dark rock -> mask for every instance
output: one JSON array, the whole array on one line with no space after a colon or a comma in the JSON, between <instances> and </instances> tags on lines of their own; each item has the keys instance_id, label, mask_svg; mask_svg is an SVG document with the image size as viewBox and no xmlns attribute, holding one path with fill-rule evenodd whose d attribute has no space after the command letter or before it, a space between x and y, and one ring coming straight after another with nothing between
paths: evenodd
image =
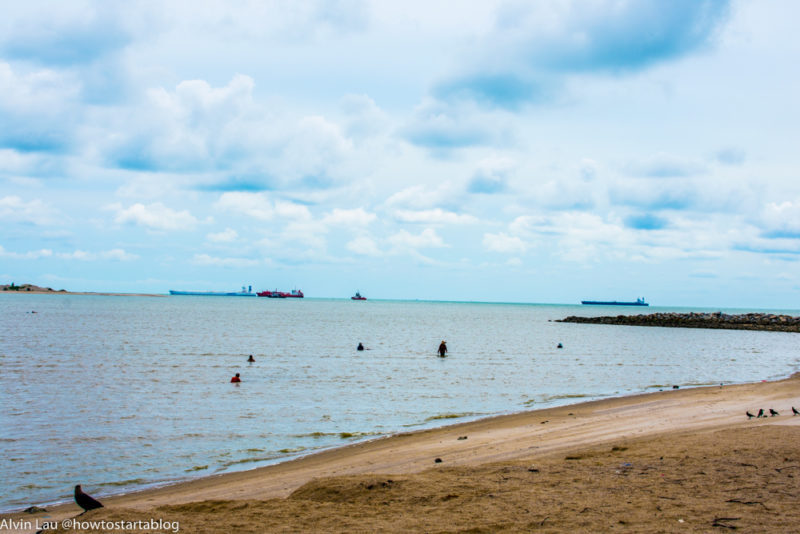
<instances>
[{"instance_id":1,"label":"dark rock","mask_svg":"<svg viewBox=\"0 0 800 534\"><path fill-rule=\"evenodd\" d=\"M691 313L656 313L645 315L627 315L592 317L569 316L556 322L567 322L587 324L600 324L694 328L782 331L789 332L800 332L800 317L759 313L754 313L731 315L719 312L709 313Z\"/></svg>"}]
</instances>

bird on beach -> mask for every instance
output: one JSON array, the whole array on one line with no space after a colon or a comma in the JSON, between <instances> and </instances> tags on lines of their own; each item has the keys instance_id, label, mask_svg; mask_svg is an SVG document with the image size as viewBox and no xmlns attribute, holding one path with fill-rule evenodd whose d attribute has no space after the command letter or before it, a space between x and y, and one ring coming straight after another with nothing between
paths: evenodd
<instances>
[{"instance_id":1,"label":"bird on beach","mask_svg":"<svg viewBox=\"0 0 800 534\"><path fill-rule=\"evenodd\" d=\"M765 417L764 410L765 409L760 409L758 413L757 418Z\"/></svg>"},{"instance_id":2,"label":"bird on beach","mask_svg":"<svg viewBox=\"0 0 800 534\"><path fill-rule=\"evenodd\" d=\"M795 408L792 406L793 417L795 415L800 415L800 411L799 411Z\"/></svg>"},{"instance_id":3,"label":"bird on beach","mask_svg":"<svg viewBox=\"0 0 800 534\"><path fill-rule=\"evenodd\" d=\"M86 511L103 507L103 504L98 501L89 495L83 492L80 485L76 485L74 491L74 498L76 503L82 508Z\"/></svg>"},{"instance_id":4,"label":"bird on beach","mask_svg":"<svg viewBox=\"0 0 800 534\"><path fill-rule=\"evenodd\" d=\"M770 408L769 411L771 416L773 417L779 415L779 412L775 411L774 409Z\"/></svg>"},{"instance_id":5,"label":"bird on beach","mask_svg":"<svg viewBox=\"0 0 800 534\"><path fill-rule=\"evenodd\" d=\"M748 419L753 419L751 418L755 417L753 414L748 411L746 411L746 416L747 414Z\"/></svg>"}]
</instances>

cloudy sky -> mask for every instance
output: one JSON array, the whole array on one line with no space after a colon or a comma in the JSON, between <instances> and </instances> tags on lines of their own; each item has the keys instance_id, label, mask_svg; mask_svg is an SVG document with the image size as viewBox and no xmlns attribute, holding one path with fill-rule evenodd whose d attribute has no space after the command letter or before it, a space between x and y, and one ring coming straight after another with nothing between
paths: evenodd
<instances>
[{"instance_id":1,"label":"cloudy sky","mask_svg":"<svg viewBox=\"0 0 800 534\"><path fill-rule=\"evenodd\" d=\"M0 282L30 283L73 290L165 293L169 289L302 288L309 297L347 297L358 289L368 297L383 298L575 303L583 299L648 299L653 305L800 308L800 39L796 28L800 6L792 0L748 1L703 0L403 1L366 0L133 2L31 0L5 4L0 22Z\"/></svg>"}]
</instances>

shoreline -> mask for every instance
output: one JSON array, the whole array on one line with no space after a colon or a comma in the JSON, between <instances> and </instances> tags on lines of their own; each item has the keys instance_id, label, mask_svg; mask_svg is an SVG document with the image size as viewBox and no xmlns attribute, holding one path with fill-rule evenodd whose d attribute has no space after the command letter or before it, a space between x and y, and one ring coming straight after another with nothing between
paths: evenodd
<instances>
[{"instance_id":1,"label":"shoreline","mask_svg":"<svg viewBox=\"0 0 800 534\"><path fill-rule=\"evenodd\" d=\"M688 383L677 385L658 385L648 386L640 391L593 398L589 395L559 397L560 400L573 401L535 409L526 408L521 410L479 415L475 419L463 420L445 418L440 425L431 427L396 431L388 434L372 436L356 442L341 444L310 450L295 456L274 459L269 463L247 468L167 481L149 483L144 486L116 493L98 494L103 500L123 499L128 496L166 489L176 486L193 483L206 479L214 479L272 468L294 462L300 462L308 458L323 454L330 453L399 437L409 437L420 433L435 432L492 421L498 419L522 416L581 406L590 406L597 403L641 397L678 390L687 391L705 388L720 388L720 383ZM738 386L780 382L797 377L800 388L800 371L790 373L754 382L725 382L724 387ZM71 498L66 500L41 503L29 503L28 506L47 507L53 509L74 505ZM4 511L0 510L0 518L25 511L23 508Z\"/></svg>"},{"instance_id":2,"label":"shoreline","mask_svg":"<svg viewBox=\"0 0 800 534\"><path fill-rule=\"evenodd\" d=\"M54 290L50 291L42 290L32 290L28 291L2 291L0 294L7 294L11 295L15 294L24 295L61 295L84 296L109 296L132 297L168 297L168 294L135 293L100 292L77 292L62 290Z\"/></svg>"},{"instance_id":3,"label":"shoreline","mask_svg":"<svg viewBox=\"0 0 800 534\"><path fill-rule=\"evenodd\" d=\"M195 502L285 499L312 481L384 473L400 476L416 476L431 469L462 467L473 468L497 462L533 461L621 441L644 440L662 437L702 435L721 430L737 431L752 426L776 426L800 429L800 417L791 416L790 405L800 407L800 372L776 381L699 387L640 393L489 417L422 430L401 433L325 450L252 470L218 474L103 498L107 507L102 513L121 508L139 513L165 506L186 506ZM20 512L1 514L0 518L32 518L48 516L52 519L72 517L80 511L73 502L50 507L47 513L32 515ZM779 417L748 421L744 411L773 407L782 413Z\"/></svg>"}]
</instances>

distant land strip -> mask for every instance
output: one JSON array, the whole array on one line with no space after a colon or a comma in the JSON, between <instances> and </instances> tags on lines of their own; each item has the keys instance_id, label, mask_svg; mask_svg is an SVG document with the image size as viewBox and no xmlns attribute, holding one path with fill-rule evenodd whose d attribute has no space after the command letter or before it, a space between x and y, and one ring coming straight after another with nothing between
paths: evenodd
<instances>
[{"instance_id":1,"label":"distant land strip","mask_svg":"<svg viewBox=\"0 0 800 534\"><path fill-rule=\"evenodd\" d=\"M74 295L88 295L111 296L142 296L163 297L168 296L165 294L126 293L104 292L74 292L63 289L55 290L49 287L43 287L32 284L27 284L17 285L13 282L10 284L0 284L0 292L9 293L34 294Z\"/></svg>"},{"instance_id":2,"label":"distant land strip","mask_svg":"<svg viewBox=\"0 0 800 534\"><path fill-rule=\"evenodd\" d=\"M657 313L642 315L624 315L591 317L569 316L555 322L643 326L747 330L783 331L788 332L800 332L800 318L787 315L778 315L765 313L727 314L721 312L707 313Z\"/></svg>"}]
</instances>

